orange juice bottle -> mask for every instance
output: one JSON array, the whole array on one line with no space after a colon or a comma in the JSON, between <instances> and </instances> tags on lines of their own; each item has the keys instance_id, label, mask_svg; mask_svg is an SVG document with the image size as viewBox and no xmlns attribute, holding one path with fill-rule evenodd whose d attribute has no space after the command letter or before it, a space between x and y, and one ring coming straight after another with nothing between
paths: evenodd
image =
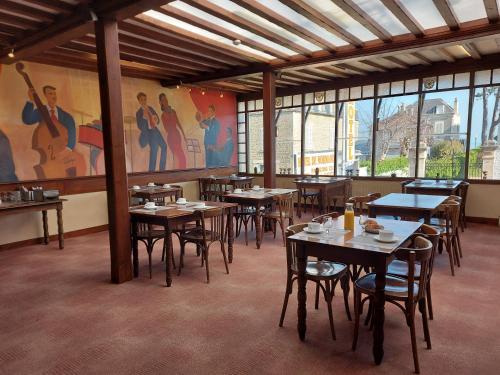
<instances>
[{"instance_id":1,"label":"orange juice bottle","mask_svg":"<svg viewBox=\"0 0 500 375\"><path fill-rule=\"evenodd\" d=\"M344 229L353 231L354 229L354 213L353 204L351 203L346 203L346 206L344 214Z\"/></svg>"}]
</instances>

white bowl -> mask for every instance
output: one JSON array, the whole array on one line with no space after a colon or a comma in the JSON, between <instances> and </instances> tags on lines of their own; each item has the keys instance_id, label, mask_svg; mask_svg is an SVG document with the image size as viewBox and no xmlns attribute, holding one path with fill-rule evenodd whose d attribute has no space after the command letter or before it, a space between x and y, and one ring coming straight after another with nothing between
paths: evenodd
<instances>
[{"instance_id":1,"label":"white bowl","mask_svg":"<svg viewBox=\"0 0 500 375\"><path fill-rule=\"evenodd\" d=\"M241 189L234 189L233 193L239 194L237 193L241 193L244 191Z\"/></svg>"},{"instance_id":2,"label":"white bowl","mask_svg":"<svg viewBox=\"0 0 500 375\"><path fill-rule=\"evenodd\" d=\"M155 183L151 182L146 185L149 187L154 187L155 185Z\"/></svg>"},{"instance_id":3,"label":"white bowl","mask_svg":"<svg viewBox=\"0 0 500 375\"><path fill-rule=\"evenodd\" d=\"M169 184L165 184L164 183L163 188L170 188L171 186Z\"/></svg>"},{"instance_id":4,"label":"white bowl","mask_svg":"<svg viewBox=\"0 0 500 375\"><path fill-rule=\"evenodd\" d=\"M134 185L133 188L135 190L140 190L140 186L138 185Z\"/></svg>"},{"instance_id":5,"label":"white bowl","mask_svg":"<svg viewBox=\"0 0 500 375\"><path fill-rule=\"evenodd\" d=\"M187 202L188 201L184 198L181 198L177 199L176 203L179 204L186 204Z\"/></svg>"}]
</instances>

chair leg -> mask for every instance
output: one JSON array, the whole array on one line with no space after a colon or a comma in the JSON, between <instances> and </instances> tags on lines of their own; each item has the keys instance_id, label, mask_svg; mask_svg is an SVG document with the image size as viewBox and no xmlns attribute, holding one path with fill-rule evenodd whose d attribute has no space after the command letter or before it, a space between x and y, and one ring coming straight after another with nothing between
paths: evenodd
<instances>
[{"instance_id":1,"label":"chair leg","mask_svg":"<svg viewBox=\"0 0 500 375\"><path fill-rule=\"evenodd\" d=\"M185 244L182 240L180 243L180 256L178 272L178 276L180 276L182 268L184 267L184 258L185 248Z\"/></svg>"},{"instance_id":2,"label":"chair leg","mask_svg":"<svg viewBox=\"0 0 500 375\"><path fill-rule=\"evenodd\" d=\"M449 257L450 265L452 276L455 276L454 267L454 260L453 251L451 247L451 243L450 245L448 242L447 240L446 246L446 250L448 253Z\"/></svg>"},{"instance_id":3,"label":"chair leg","mask_svg":"<svg viewBox=\"0 0 500 375\"><path fill-rule=\"evenodd\" d=\"M208 254L209 248L204 246L203 245L202 255L205 259L206 274L207 280L207 285L209 282L209 269L208 258Z\"/></svg>"},{"instance_id":4,"label":"chair leg","mask_svg":"<svg viewBox=\"0 0 500 375\"><path fill-rule=\"evenodd\" d=\"M427 343L427 349L431 349L431 342L429 329L427 313L427 309L426 302L425 298L422 298L419 302L419 310L421 313L425 340Z\"/></svg>"},{"instance_id":5,"label":"chair leg","mask_svg":"<svg viewBox=\"0 0 500 375\"><path fill-rule=\"evenodd\" d=\"M228 265L226 253L224 243L225 242L221 241L221 250L223 257L224 262L227 275L228 273L229 275L229 270Z\"/></svg>"},{"instance_id":6,"label":"chair leg","mask_svg":"<svg viewBox=\"0 0 500 375\"><path fill-rule=\"evenodd\" d=\"M364 325L367 326L370 322L372 315L373 305L371 299L369 299L368 302L368 308L367 315L364 322Z\"/></svg>"},{"instance_id":7,"label":"chair leg","mask_svg":"<svg viewBox=\"0 0 500 375\"><path fill-rule=\"evenodd\" d=\"M332 336L333 340L336 340L336 336L334 326L333 316L332 305L332 298L330 285L330 281L326 279L325 283L325 287L324 296L327 303L328 312L331 331Z\"/></svg>"},{"instance_id":8,"label":"chair leg","mask_svg":"<svg viewBox=\"0 0 500 375\"><path fill-rule=\"evenodd\" d=\"M282 235L283 245L284 246L286 246L286 242L285 223L283 218L281 221L280 219L280 226Z\"/></svg>"},{"instance_id":9,"label":"chair leg","mask_svg":"<svg viewBox=\"0 0 500 375\"><path fill-rule=\"evenodd\" d=\"M151 280L152 278L152 245L150 244L148 244L148 249L147 249L149 265L149 274Z\"/></svg>"},{"instance_id":10,"label":"chair leg","mask_svg":"<svg viewBox=\"0 0 500 375\"><path fill-rule=\"evenodd\" d=\"M349 281L349 275L347 272L341 281L341 286L343 291L345 310L346 308L346 313L349 321L352 321L352 319L349 306L349 294L350 290Z\"/></svg>"},{"instance_id":11,"label":"chair leg","mask_svg":"<svg viewBox=\"0 0 500 375\"><path fill-rule=\"evenodd\" d=\"M460 258L463 258L462 249L461 245L460 236L458 232L458 230L456 234L456 239L459 252Z\"/></svg>"},{"instance_id":12,"label":"chair leg","mask_svg":"<svg viewBox=\"0 0 500 375\"><path fill-rule=\"evenodd\" d=\"M245 219L244 224L245 234L244 232L245 238L245 243L247 247L248 245L248 219Z\"/></svg>"},{"instance_id":13,"label":"chair leg","mask_svg":"<svg viewBox=\"0 0 500 375\"><path fill-rule=\"evenodd\" d=\"M414 361L415 371L415 373L419 374L420 373L419 369L419 365L417 347L416 339L415 326L415 314L414 310L412 311L407 311L407 314L412 314L409 316L409 320L411 339L412 349Z\"/></svg>"},{"instance_id":14,"label":"chair leg","mask_svg":"<svg viewBox=\"0 0 500 375\"><path fill-rule=\"evenodd\" d=\"M452 242L452 247L457 266L460 267L461 267L459 251L458 241L456 235L454 235L451 240Z\"/></svg>"},{"instance_id":15,"label":"chair leg","mask_svg":"<svg viewBox=\"0 0 500 375\"><path fill-rule=\"evenodd\" d=\"M430 282L428 282L426 286L426 294L428 310L429 319L432 320L433 320L433 311L432 304L431 289Z\"/></svg>"},{"instance_id":16,"label":"chair leg","mask_svg":"<svg viewBox=\"0 0 500 375\"><path fill-rule=\"evenodd\" d=\"M318 310L319 308L319 295L320 287L319 282L316 282L316 286L315 299L315 309Z\"/></svg>"},{"instance_id":17,"label":"chair leg","mask_svg":"<svg viewBox=\"0 0 500 375\"><path fill-rule=\"evenodd\" d=\"M360 321L361 299L361 293L354 288L354 310L355 320L353 337L352 350L354 351L356 350L358 338Z\"/></svg>"},{"instance_id":18,"label":"chair leg","mask_svg":"<svg viewBox=\"0 0 500 375\"><path fill-rule=\"evenodd\" d=\"M292 287L293 283L292 276L288 271L287 273L287 282L283 304L282 310L280 318L279 327L282 327L283 325L284 320L288 303L289 297L292 292Z\"/></svg>"}]
</instances>

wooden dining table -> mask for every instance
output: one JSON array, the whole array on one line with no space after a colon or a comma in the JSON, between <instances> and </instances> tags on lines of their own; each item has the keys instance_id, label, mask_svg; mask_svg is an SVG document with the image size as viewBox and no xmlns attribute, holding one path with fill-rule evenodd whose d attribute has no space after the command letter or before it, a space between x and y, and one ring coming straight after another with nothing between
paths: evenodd
<instances>
[{"instance_id":1,"label":"wooden dining table","mask_svg":"<svg viewBox=\"0 0 500 375\"><path fill-rule=\"evenodd\" d=\"M431 218L437 211L439 206L448 198L448 196L416 194L411 194L391 193L366 204L368 208L368 216L374 218L378 215L385 215L416 218L415 219L423 218L426 224L430 224Z\"/></svg>"},{"instance_id":2,"label":"wooden dining table","mask_svg":"<svg viewBox=\"0 0 500 375\"><path fill-rule=\"evenodd\" d=\"M157 185L153 186L142 186L138 189L130 188L129 191L131 196L142 199L142 200L155 201L169 197L173 197L176 201L182 194L182 188L179 186L171 186L166 188L161 185Z\"/></svg>"},{"instance_id":3,"label":"wooden dining table","mask_svg":"<svg viewBox=\"0 0 500 375\"><path fill-rule=\"evenodd\" d=\"M414 181L405 185L406 193L415 194L438 195L448 196L451 195L458 195L462 181L463 180L453 180L449 183L445 180L423 180L420 182L416 182Z\"/></svg>"},{"instance_id":4,"label":"wooden dining table","mask_svg":"<svg viewBox=\"0 0 500 375\"><path fill-rule=\"evenodd\" d=\"M335 195L342 196L345 202L350 196L350 179L343 177L305 177L294 180L298 190L297 203L297 216L301 218L302 192L306 189L312 189L320 191L319 209L321 214L325 213L327 207L329 202L329 197Z\"/></svg>"},{"instance_id":5,"label":"wooden dining table","mask_svg":"<svg viewBox=\"0 0 500 375\"><path fill-rule=\"evenodd\" d=\"M242 206L253 207L255 211L256 242L257 249L259 250L262 242L261 233L261 228L262 222L261 217L262 213L260 209L262 207L266 207L273 203L279 196L297 192L297 189L276 189L260 188L259 190L247 189L240 193L226 193L223 197L225 202L229 202L236 203Z\"/></svg>"},{"instance_id":6,"label":"wooden dining table","mask_svg":"<svg viewBox=\"0 0 500 375\"><path fill-rule=\"evenodd\" d=\"M138 240L137 237L139 223L162 226L165 232L165 241L167 241L167 249L171 248L172 238L172 229L177 225L181 225L195 220L195 215L196 205L203 202L190 202L185 205L181 205L174 203L168 204L164 206L159 206L157 210L151 210L145 209L143 205L130 207L129 211L131 224L131 234L134 277L138 277L139 273ZM238 204L225 202L213 202L204 202L207 210L211 208L222 208L226 213L227 219L226 223L228 247L228 258L230 264L233 260L233 243L234 239L233 218L233 213ZM172 261L170 252L168 250L165 263L166 284L169 288L172 283Z\"/></svg>"},{"instance_id":7,"label":"wooden dining table","mask_svg":"<svg viewBox=\"0 0 500 375\"><path fill-rule=\"evenodd\" d=\"M305 341L307 312L306 305L307 296L306 289L306 267L308 257L315 257L319 259L363 266L372 267L376 275L376 284L375 297L373 302L374 310L373 322L374 326L373 333L373 356L376 364L381 364L384 354L384 324L385 288L387 267L394 257L395 250L408 239L411 235L417 231L422 224L418 222L396 220L378 219L377 221L387 229L392 230L397 238L396 242L387 244L375 241L373 234L365 233L356 216L354 231L347 231L343 229L344 216L333 220L334 225L329 234L309 234L305 232L301 232L287 238L296 244L296 252L298 272L298 323L297 327L300 340Z\"/></svg>"}]
</instances>

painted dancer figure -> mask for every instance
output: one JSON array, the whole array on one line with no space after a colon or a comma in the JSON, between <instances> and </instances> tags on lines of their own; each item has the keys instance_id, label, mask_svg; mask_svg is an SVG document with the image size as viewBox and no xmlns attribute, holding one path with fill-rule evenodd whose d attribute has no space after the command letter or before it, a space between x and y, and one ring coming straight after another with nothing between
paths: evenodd
<instances>
[{"instance_id":1,"label":"painted dancer figure","mask_svg":"<svg viewBox=\"0 0 500 375\"><path fill-rule=\"evenodd\" d=\"M196 119L199 123L200 128L205 130L204 142L205 146L206 164L206 168L214 167L218 167L217 148L217 142L220 129L220 123L216 116L216 110L214 105L210 104L208 107L208 111L205 119L202 119L202 116L200 112L197 112Z\"/></svg>"},{"instance_id":2,"label":"painted dancer figure","mask_svg":"<svg viewBox=\"0 0 500 375\"><path fill-rule=\"evenodd\" d=\"M155 110L147 104L147 95L141 92L136 95L140 105L140 107L136 113L136 117L137 125L141 132L139 139L140 146L143 148L149 145L150 149L149 166L148 170L151 172L155 171L158 151L160 148L160 155L159 170L165 170L166 164L166 155L167 147L164 139L158 128L159 118Z\"/></svg>"},{"instance_id":3,"label":"painted dancer figure","mask_svg":"<svg viewBox=\"0 0 500 375\"><path fill-rule=\"evenodd\" d=\"M12 149L9 140L4 132L0 129L0 182L10 182L19 181L15 172L15 165L13 160Z\"/></svg>"},{"instance_id":4,"label":"painted dancer figure","mask_svg":"<svg viewBox=\"0 0 500 375\"><path fill-rule=\"evenodd\" d=\"M174 169L184 169L187 167L186 160L186 156L181 142L186 139L185 134L178 118L176 111L171 107L165 94L161 93L159 96L159 102L161 107L162 113L161 119L165 130L167 134L166 140L168 145L174 156Z\"/></svg>"}]
</instances>

